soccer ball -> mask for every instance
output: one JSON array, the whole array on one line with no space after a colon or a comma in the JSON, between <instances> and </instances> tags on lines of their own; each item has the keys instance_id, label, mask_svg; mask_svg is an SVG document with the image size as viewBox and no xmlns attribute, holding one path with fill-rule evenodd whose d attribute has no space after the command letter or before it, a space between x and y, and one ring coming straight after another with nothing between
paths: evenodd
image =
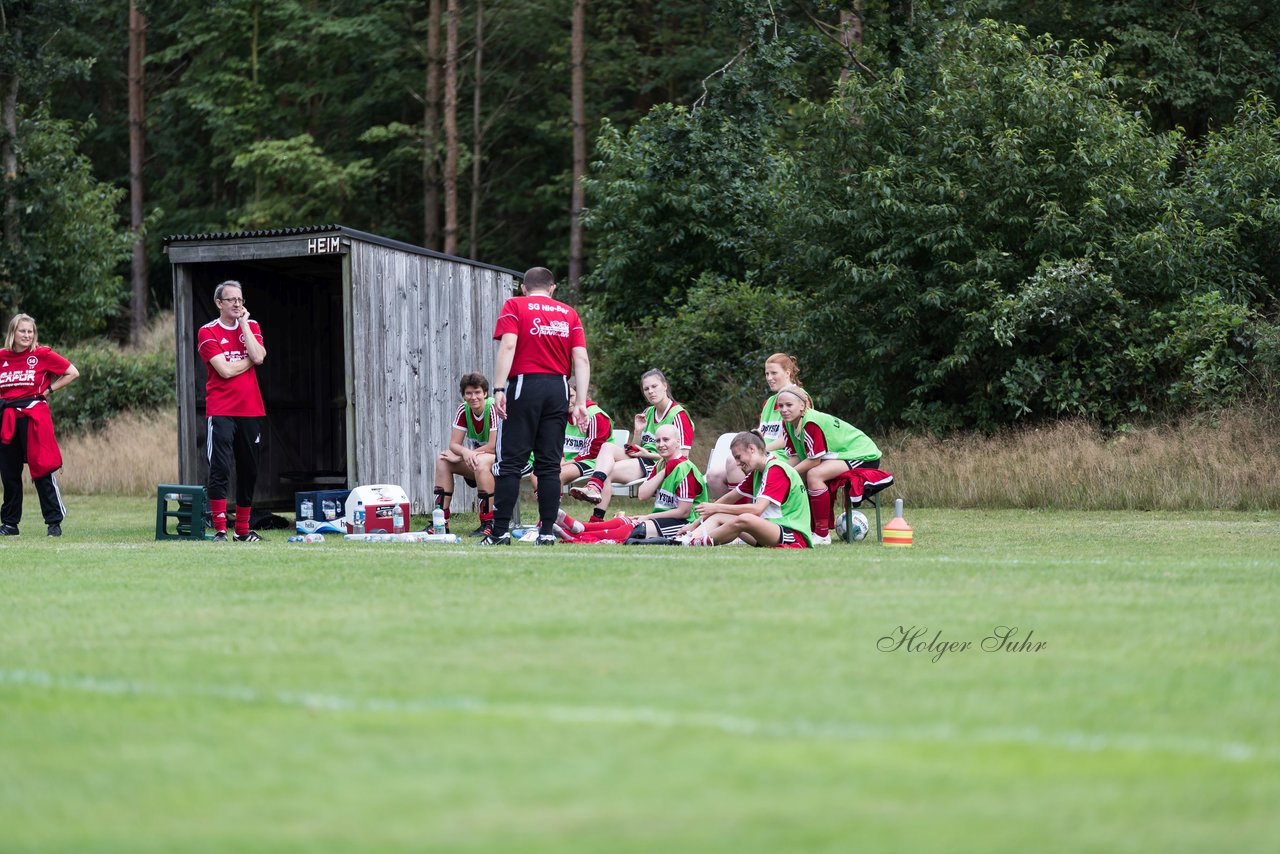
<instances>
[{"instance_id":1,"label":"soccer ball","mask_svg":"<svg viewBox=\"0 0 1280 854\"><path fill-rule=\"evenodd\" d=\"M850 515L852 523L852 541L860 541L865 538L869 530L869 523L865 515L858 511L853 511ZM835 529L840 538L846 541L851 541L850 532L846 523L846 514L842 512L836 514Z\"/></svg>"}]
</instances>

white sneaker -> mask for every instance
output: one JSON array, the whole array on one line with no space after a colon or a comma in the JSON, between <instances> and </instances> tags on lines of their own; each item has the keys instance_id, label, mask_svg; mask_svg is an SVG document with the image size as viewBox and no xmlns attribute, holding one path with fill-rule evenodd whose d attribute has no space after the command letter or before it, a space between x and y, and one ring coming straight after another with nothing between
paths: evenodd
<instances>
[{"instance_id":1,"label":"white sneaker","mask_svg":"<svg viewBox=\"0 0 1280 854\"><path fill-rule=\"evenodd\" d=\"M810 539L812 546L832 545L832 541L830 535L824 536L819 536L815 534L811 534Z\"/></svg>"},{"instance_id":2,"label":"white sneaker","mask_svg":"<svg viewBox=\"0 0 1280 854\"><path fill-rule=\"evenodd\" d=\"M538 540L539 534L539 529L536 527L529 529L520 536L519 542L532 543Z\"/></svg>"}]
</instances>

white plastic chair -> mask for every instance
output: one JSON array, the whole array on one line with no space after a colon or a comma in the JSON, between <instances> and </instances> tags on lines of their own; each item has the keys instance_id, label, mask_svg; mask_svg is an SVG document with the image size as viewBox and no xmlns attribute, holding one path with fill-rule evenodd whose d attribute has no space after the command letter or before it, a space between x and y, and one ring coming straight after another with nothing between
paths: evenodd
<instances>
[{"instance_id":1,"label":"white plastic chair","mask_svg":"<svg viewBox=\"0 0 1280 854\"><path fill-rule=\"evenodd\" d=\"M705 474L709 476L713 472L723 472L731 454L730 448L733 438L738 434L730 432L719 436L708 459Z\"/></svg>"}]
</instances>

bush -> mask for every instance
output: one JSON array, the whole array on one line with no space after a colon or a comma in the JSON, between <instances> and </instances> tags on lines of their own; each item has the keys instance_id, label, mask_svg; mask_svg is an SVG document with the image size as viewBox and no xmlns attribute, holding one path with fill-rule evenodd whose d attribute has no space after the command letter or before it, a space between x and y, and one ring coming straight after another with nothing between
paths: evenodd
<instances>
[{"instance_id":1,"label":"bush","mask_svg":"<svg viewBox=\"0 0 1280 854\"><path fill-rule=\"evenodd\" d=\"M111 342L96 342L60 350L80 371L80 379L52 398L55 420L59 430L74 432L100 428L117 415L124 412L152 410L175 402L176 375L174 351L141 352L121 348Z\"/></svg>"}]
</instances>

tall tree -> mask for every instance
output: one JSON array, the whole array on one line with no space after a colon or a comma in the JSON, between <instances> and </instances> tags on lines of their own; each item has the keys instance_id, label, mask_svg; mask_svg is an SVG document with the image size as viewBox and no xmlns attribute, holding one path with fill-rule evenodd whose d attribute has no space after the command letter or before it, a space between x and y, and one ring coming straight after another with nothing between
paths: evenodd
<instances>
[{"instance_id":1,"label":"tall tree","mask_svg":"<svg viewBox=\"0 0 1280 854\"><path fill-rule=\"evenodd\" d=\"M134 239L131 269L130 341L136 346L141 344L147 321L147 265L145 241L143 236L144 216L144 191L143 168L145 148L145 111L144 68L146 19L138 7L137 0L129 0L129 36L128 83L130 154L130 223Z\"/></svg>"},{"instance_id":2,"label":"tall tree","mask_svg":"<svg viewBox=\"0 0 1280 854\"><path fill-rule=\"evenodd\" d=\"M439 31L440 27L440 0L430 0L427 19L426 58L426 74L423 116L423 143L422 166L424 221L424 246L434 249L440 248L439 186L440 180L439 147L440 68L441 64Z\"/></svg>"},{"instance_id":3,"label":"tall tree","mask_svg":"<svg viewBox=\"0 0 1280 854\"><path fill-rule=\"evenodd\" d=\"M572 178L569 232L569 268L568 273L570 290L576 292L583 273L585 261L582 215L585 204L585 190L583 184L587 164L586 159L585 50L586 36L586 0L574 0L571 39L571 107L572 139Z\"/></svg>"},{"instance_id":4,"label":"tall tree","mask_svg":"<svg viewBox=\"0 0 1280 854\"><path fill-rule=\"evenodd\" d=\"M479 219L482 195L482 172L484 125L482 118L485 37L484 32L484 0L477 0L475 12L474 67L472 101L472 132L471 187L469 206L469 229L468 254L473 258L479 258L478 250Z\"/></svg>"},{"instance_id":5,"label":"tall tree","mask_svg":"<svg viewBox=\"0 0 1280 854\"><path fill-rule=\"evenodd\" d=\"M447 0L444 112L445 152L444 187L445 191L445 218L443 251L448 254L456 254L458 247L458 199L459 137L457 120L460 10L458 0Z\"/></svg>"}]
</instances>

